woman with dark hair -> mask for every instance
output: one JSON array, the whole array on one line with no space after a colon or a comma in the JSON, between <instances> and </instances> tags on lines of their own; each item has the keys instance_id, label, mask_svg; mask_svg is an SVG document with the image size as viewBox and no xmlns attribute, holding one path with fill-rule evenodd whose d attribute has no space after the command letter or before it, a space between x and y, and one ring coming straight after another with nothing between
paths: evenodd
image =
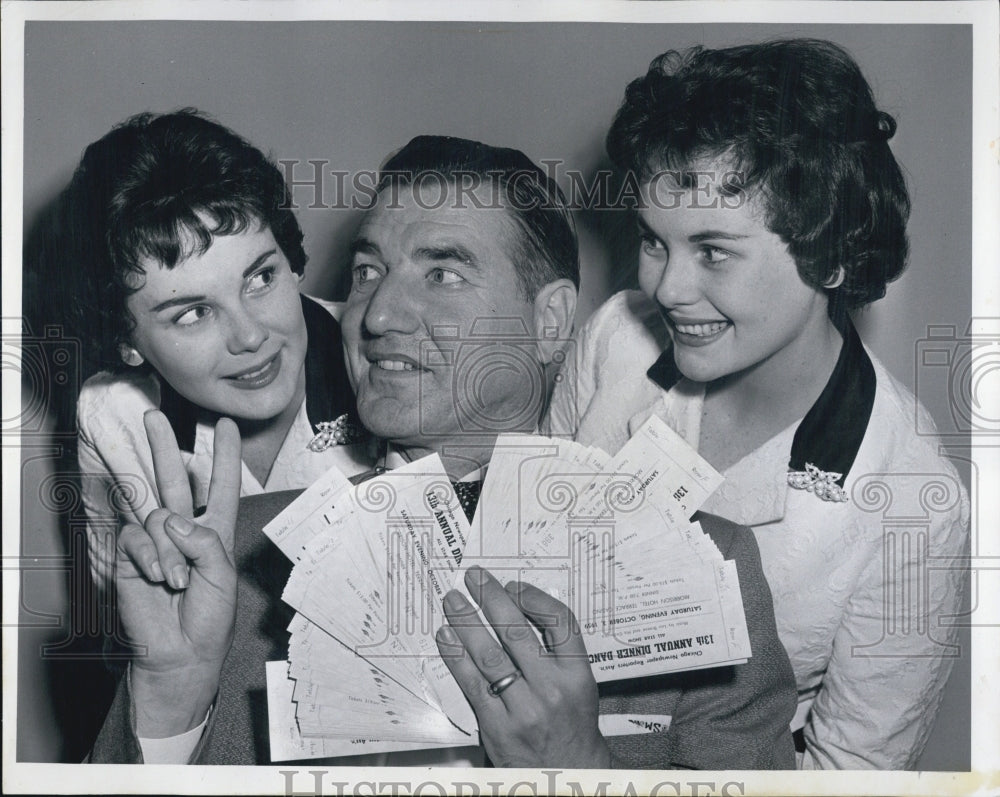
<instances>
[{"instance_id":1,"label":"woman with dark hair","mask_svg":"<svg viewBox=\"0 0 1000 797\"><path fill-rule=\"evenodd\" d=\"M578 440L616 451L651 413L659 414L727 478L703 509L753 527L774 599L778 630L795 670L800 700L795 722L803 768L912 767L926 740L950 669L949 652L957 627L946 619L958 614L960 571L927 573L928 558L961 556L968 541L969 502L952 466L938 455L935 441L913 430L932 426L926 412L861 342L848 313L880 298L905 265L909 199L902 175L889 147L896 121L876 107L869 85L848 53L829 42L799 39L722 49L664 53L629 88L606 141L611 160L639 187L639 282L643 292L617 293L589 320L578 341L578 359L557 386L550 413L555 427L576 429ZM888 533L876 497L892 490L894 510L930 519L920 534Z\"/></svg>"},{"instance_id":2,"label":"woman with dark hair","mask_svg":"<svg viewBox=\"0 0 1000 797\"><path fill-rule=\"evenodd\" d=\"M149 410L160 409L169 421L180 447L196 510L206 504L216 419L225 416L236 420L243 442L242 494L305 487L335 463L350 471L361 450L335 442L350 442L346 419L354 404L344 366L339 326L329 307L299 294L306 256L281 172L258 150L226 128L191 110L163 115L144 114L133 117L88 147L63 198L67 269L62 269L63 289L72 299L67 318L69 328L82 339L85 355L102 370L84 383L77 406L79 452L93 576L103 587L111 577L118 529L126 522L140 523L161 501L164 485L156 484L143 418ZM149 561L137 563L149 577L180 589L187 584L183 558L157 557L150 551Z\"/></svg>"}]
</instances>

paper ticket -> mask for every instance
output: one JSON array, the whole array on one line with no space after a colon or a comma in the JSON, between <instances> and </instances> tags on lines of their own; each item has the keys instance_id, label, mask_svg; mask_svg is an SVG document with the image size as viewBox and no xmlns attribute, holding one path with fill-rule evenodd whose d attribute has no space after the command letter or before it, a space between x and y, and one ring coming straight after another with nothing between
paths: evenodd
<instances>
[{"instance_id":1,"label":"paper ticket","mask_svg":"<svg viewBox=\"0 0 1000 797\"><path fill-rule=\"evenodd\" d=\"M602 681L742 663L751 653L735 564L724 559L713 539L690 519L723 478L655 415L615 456L567 441L527 435L498 436L473 524L468 523L436 454L353 487L338 472L325 475L264 530L296 564L282 597L299 612L292 624L283 698L295 701L296 735L284 732L289 748L314 750L347 749L325 745L330 738L351 741L353 753L362 739L376 738L390 744L466 744L476 729L474 713L438 653L433 634L444 621L441 601L450 587L465 591L463 575L473 564L489 569L499 581L528 581L569 605L578 619L595 679Z\"/></svg>"},{"instance_id":2,"label":"paper ticket","mask_svg":"<svg viewBox=\"0 0 1000 797\"><path fill-rule=\"evenodd\" d=\"M413 742L392 742L381 740L359 738L355 739L304 737L300 733L294 712L295 704L292 699L293 682L284 675L287 663L283 661L266 662L270 760L275 763L293 760L349 756L435 747L454 747L453 741L436 744Z\"/></svg>"}]
</instances>

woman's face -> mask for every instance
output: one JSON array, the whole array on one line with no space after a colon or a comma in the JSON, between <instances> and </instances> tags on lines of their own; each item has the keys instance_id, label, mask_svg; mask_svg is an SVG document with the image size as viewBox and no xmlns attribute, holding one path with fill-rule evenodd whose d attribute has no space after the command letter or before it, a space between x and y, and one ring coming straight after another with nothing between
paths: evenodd
<instances>
[{"instance_id":1,"label":"woman's face","mask_svg":"<svg viewBox=\"0 0 1000 797\"><path fill-rule=\"evenodd\" d=\"M729 171L716 163L700 166L697 187L686 188L667 177L643 185L644 208L637 213L640 228L639 283L645 293L656 300L673 339L675 363L686 378L708 383L729 375L754 372L768 379L787 380L817 357L829 332L826 295L803 281L785 243L768 228L759 195L724 191L724 177Z\"/></svg>"},{"instance_id":2,"label":"woman's face","mask_svg":"<svg viewBox=\"0 0 1000 797\"><path fill-rule=\"evenodd\" d=\"M238 419L265 420L274 418L304 397L304 365L307 337L298 290L299 277L294 273L269 228L261 225L236 234L215 237L205 252L195 251L169 270L153 260L143 262L142 287L128 298L126 306L136 321L131 343L177 393L200 407Z\"/></svg>"}]
</instances>

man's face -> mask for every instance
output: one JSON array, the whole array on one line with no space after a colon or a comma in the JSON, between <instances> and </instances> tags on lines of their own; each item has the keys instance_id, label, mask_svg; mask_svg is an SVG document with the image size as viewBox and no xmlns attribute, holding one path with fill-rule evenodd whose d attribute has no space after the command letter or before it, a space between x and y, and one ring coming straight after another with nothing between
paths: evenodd
<instances>
[{"instance_id":1,"label":"man's face","mask_svg":"<svg viewBox=\"0 0 1000 797\"><path fill-rule=\"evenodd\" d=\"M363 221L352 245L352 285L342 321L346 358L361 421L373 433L406 448L437 450L444 444L474 444L501 431L531 431L535 426L545 390L538 377L542 372L532 341L535 333L534 304L521 295L509 245L517 231L506 209L476 207L466 199L464 208L449 200L441 205L440 183L422 191L404 185L393 203L388 192ZM482 203L491 202L486 186Z\"/></svg>"}]
</instances>

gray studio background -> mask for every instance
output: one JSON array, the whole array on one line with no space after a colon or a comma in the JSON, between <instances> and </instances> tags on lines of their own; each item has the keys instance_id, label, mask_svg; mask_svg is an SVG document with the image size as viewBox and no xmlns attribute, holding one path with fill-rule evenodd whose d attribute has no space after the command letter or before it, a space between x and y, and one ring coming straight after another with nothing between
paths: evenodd
<instances>
[{"instance_id":1,"label":"gray studio background","mask_svg":"<svg viewBox=\"0 0 1000 797\"><path fill-rule=\"evenodd\" d=\"M645 72L650 59L665 49L700 44L719 46L790 35L828 38L845 46L856 58L875 89L878 105L896 116L900 127L891 145L906 174L913 200L910 265L885 299L857 317L861 335L898 379L917 391L943 431L955 429L946 377L919 369L916 352L929 324L954 324L960 337L969 322L971 302L971 29L965 26L785 25L701 25L444 23L30 22L25 29L24 222L26 232L68 180L85 146L132 113L197 106L277 158L297 160L296 179L311 177L310 159L329 161L327 168L350 172L377 168L386 155L420 133L446 133L521 149L535 160L558 159L587 175L606 165L602 141L628 81ZM19 679L18 760L61 761L68 756L51 669L38 646L65 637L67 579L58 568L25 572ZM309 257L305 291L335 299L344 246L358 220L357 211L310 207L313 189L299 186L295 193ZM39 501L35 487L56 467L43 442L25 447L22 490L22 557L70 557L65 514ZM632 271L604 219L580 214L583 287L578 325L614 290L631 285ZM967 633L942 711L920 765L921 769L969 769L969 651ZM965 480L976 476L958 452L955 460ZM324 205L336 200L335 185L327 182Z\"/></svg>"}]
</instances>

